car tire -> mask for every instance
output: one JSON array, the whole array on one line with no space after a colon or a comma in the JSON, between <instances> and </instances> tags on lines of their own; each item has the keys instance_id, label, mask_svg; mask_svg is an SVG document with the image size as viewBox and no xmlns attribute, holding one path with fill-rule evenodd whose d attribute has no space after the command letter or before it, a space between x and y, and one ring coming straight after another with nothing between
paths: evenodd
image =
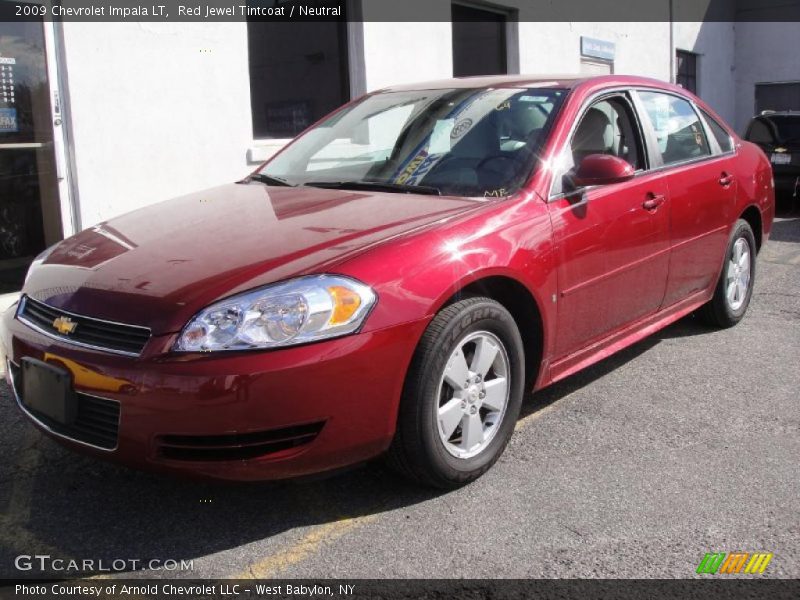
<instances>
[{"instance_id":1,"label":"car tire","mask_svg":"<svg viewBox=\"0 0 800 600\"><path fill-rule=\"evenodd\" d=\"M751 226L745 220L739 219L734 226L726 251L725 259L713 297L702 309L701 315L710 325L726 328L736 325L743 317L750 303L755 280L756 266L756 246L755 239Z\"/></svg>"},{"instance_id":2,"label":"car tire","mask_svg":"<svg viewBox=\"0 0 800 600\"><path fill-rule=\"evenodd\" d=\"M496 301L483 297L473 297L451 304L439 312L428 326L417 348L408 372L400 404L396 433L388 454L389 465L402 474L420 483L442 489L452 489L477 479L495 463L504 450L512 434L520 411L524 390L524 348L518 328L511 314Z\"/></svg>"}]
</instances>

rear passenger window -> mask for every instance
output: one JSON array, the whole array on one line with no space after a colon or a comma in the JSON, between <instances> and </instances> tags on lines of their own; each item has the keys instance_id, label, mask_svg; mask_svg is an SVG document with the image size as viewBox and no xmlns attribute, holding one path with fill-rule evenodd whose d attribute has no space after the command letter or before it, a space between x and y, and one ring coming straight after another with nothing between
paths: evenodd
<instances>
[{"instance_id":1,"label":"rear passenger window","mask_svg":"<svg viewBox=\"0 0 800 600\"><path fill-rule=\"evenodd\" d=\"M668 94L653 92L638 92L656 135L659 148L665 165L677 163L712 154L702 125L697 114L689 102L679 97Z\"/></svg>"},{"instance_id":2,"label":"rear passenger window","mask_svg":"<svg viewBox=\"0 0 800 600\"><path fill-rule=\"evenodd\" d=\"M701 109L701 112L712 133L720 147L723 153L729 152L733 150L733 145L731 137L727 131L722 126L719 122L712 117L705 111Z\"/></svg>"}]
</instances>

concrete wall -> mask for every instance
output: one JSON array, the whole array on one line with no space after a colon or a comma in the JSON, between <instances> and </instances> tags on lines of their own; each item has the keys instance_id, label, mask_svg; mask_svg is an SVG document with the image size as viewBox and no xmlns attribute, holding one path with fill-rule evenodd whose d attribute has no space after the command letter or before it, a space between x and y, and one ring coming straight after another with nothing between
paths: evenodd
<instances>
[{"instance_id":1,"label":"concrete wall","mask_svg":"<svg viewBox=\"0 0 800 600\"><path fill-rule=\"evenodd\" d=\"M580 71L580 37L585 36L615 43L616 55L614 66L614 73L647 76L669 81L669 23L571 23L567 22L545 23L520 21L519 26L520 52L520 69L522 73L576 73Z\"/></svg>"},{"instance_id":2,"label":"concrete wall","mask_svg":"<svg viewBox=\"0 0 800 600\"><path fill-rule=\"evenodd\" d=\"M733 125L736 117L735 98L735 61L736 25L731 22L716 22L694 23L677 22L673 24L673 37L676 50L685 50L698 54L698 95L728 122Z\"/></svg>"},{"instance_id":3,"label":"concrete wall","mask_svg":"<svg viewBox=\"0 0 800 600\"><path fill-rule=\"evenodd\" d=\"M245 153L251 141L251 125L246 23L170 23L166 24L126 23L65 23L64 36L81 224L84 228L115 215L171 197L239 178L247 173Z\"/></svg>"},{"instance_id":4,"label":"concrete wall","mask_svg":"<svg viewBox=\"0 0 800 600\"><path fill-rule=\"evenodd\" d=\"M742 22L736 24L736 41L735 58L736 62L735 85L735 104L736 108L735 127L738 133L743 133L749 120L753 115L755 108L755 84L762 82L800 81L800 63L793 45L800 37L800 23L794 22L781 23L767 22Z\"/></svg>"},{"instance_id":5,"label":"concrete wall","mask_svg":"<svg viewBox=\"0 0 800 600\"><path fill-rule=\"evenodd\" d=\"M367 92L392 85L420 81L450 78L453 73L452 26L450 22L396 23L377 22L364 24L364 52Z\"/></svg>"}]
</instances>

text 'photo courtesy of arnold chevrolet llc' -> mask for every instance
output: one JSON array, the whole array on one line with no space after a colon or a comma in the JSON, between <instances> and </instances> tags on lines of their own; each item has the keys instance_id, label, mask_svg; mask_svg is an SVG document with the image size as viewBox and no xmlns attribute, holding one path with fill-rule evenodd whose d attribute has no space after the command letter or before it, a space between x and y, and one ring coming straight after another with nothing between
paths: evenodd
<instances>
[{"instance_id":1,"label":"text 'photo courtesy of arnold chevrolet llc'","mask_svg":"<svg viewBox=\"0 0 800 600\"><path fill-rule=\"evenodd\" d=\"M289 597L796 598L800 592L800 145L800 69L790 46L800 35L800 0L491 1L292 0L144 5L98 0L0 2L0 519L0 597L215 598Z\"/></svg>"}]
</instances>

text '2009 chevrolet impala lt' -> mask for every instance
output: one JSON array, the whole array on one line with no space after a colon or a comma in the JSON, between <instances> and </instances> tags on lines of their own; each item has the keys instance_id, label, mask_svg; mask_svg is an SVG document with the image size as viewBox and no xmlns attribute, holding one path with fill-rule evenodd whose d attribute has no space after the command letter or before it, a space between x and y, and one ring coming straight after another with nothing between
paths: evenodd
<instances>
[{"instance_id":1,"label":"text '2009 chevrolet impala lt'","mask_svg":"<svg viewBox=\"0 0 800 600\"><path fill-rule=\"evenodd\" d=\"M386 454L393 467L423 483L447 488L475 480L499 458L513 431L524 394L555 382L696 310L721 328L734 325L745 315L753 289L757 252L769 235L775 211L771 166L760 148L740 139L704 102L679 87L644 78L610 77L500 77L459 79L390 88L361 97L318 122L245 180L144 208L85 230L45 251L31 266L19 303L5 314L2 340L7 352L7 375L21 410L42 429L70 447L138 467L236 480L277 479L331 470Z\"/></svg>"}]
</instances>

